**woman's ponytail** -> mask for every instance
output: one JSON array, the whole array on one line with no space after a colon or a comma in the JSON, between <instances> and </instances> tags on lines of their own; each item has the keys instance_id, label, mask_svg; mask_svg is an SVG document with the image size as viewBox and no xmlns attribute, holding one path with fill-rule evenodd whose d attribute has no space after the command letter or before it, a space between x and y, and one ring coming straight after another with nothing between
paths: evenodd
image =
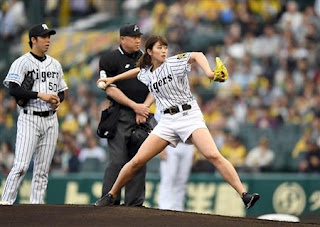
<instances>
[{"instance_id":1,"label":"woman's ponytail","mask_svg":"<svg viewBox=\"0 0 320 227\"><path fill-rule=\"evenodd\" d=\"M146 68L147 68L147 67L152 65L151 61L151 57L150 56L146 51L139 59L137 63L137 67L141 68L139 69Z\"/></svg>"}]
</instances>

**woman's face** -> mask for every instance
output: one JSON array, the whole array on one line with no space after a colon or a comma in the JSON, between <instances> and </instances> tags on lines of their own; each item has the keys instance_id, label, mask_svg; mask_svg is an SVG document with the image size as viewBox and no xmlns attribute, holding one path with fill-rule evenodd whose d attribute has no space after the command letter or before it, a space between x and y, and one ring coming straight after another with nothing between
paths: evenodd
<instances>
[{"instance_id":1,"label":"woman's face","mask_svg":"<svg viewBox=\"0 0 320 227\"><path fill-rule=\"evenodd\" d=\"M148 49L148 53L151 57L153 62L163 63L166 60L168 52L168 46L166 45L162 45L159 41L157 42L156 42L152 49L153 50Z\"/></svg>"}]
</instances>

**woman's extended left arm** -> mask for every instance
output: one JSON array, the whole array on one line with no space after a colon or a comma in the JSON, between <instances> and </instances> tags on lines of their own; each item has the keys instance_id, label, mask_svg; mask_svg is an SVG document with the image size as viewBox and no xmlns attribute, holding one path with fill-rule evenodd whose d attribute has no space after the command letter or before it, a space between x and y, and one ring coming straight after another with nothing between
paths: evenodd
<instances>
[{"instance_id":1,"label":"woman's extended left arm","mask_svg":"<svg viewBox=\"0 0 320 227\"><path fill-rule=\"evenodd\" d=\"M189 64L190 62L191 64L195 62L200 66L205 73L210 79L214 80L215 76L215 75L211 68L210 67L209 63L207 59L203 53L201 52L192 52L189 60Z\"/></svg>"}]
</instances>

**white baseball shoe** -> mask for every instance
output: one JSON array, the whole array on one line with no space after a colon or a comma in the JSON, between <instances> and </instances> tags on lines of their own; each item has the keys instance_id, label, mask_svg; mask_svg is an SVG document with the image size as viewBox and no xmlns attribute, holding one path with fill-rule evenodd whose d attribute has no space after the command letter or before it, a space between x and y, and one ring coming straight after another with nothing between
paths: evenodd
<instances>
[{"instance_id":1,"label":"white baseball shoe","mask_svg":"<svg viewBox=\"0 0 320 227\"><path fill-rule=\"evenodd\" d=\"M10 205L9 202L5 201L0 201L0 205Z\"/></svg>"}]
</instances>

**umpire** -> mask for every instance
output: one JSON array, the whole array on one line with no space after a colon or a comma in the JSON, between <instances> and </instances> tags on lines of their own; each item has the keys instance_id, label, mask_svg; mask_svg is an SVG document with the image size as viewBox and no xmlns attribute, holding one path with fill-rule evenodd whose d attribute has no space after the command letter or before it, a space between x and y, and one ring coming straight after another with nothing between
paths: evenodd
<instances>
[{"instance_id":1,"label":"umpire","mask_svg":"<svg viewBox=\"0 0 320 227\"><path fill-rule=\"evenodd\" d=\"M102 196L109 192L117 177L121 169L137 152L138 148L130 143L131 132L137 124L145 122L149 113L149 107L153 101L153 97L149 92L147 87L135 78L115 83L116 87L109 86L106 90L107 95L110 100L119 104L120 108L119 118L114 138L108 139L109 155L109 162L106 168L103 181ZM120 27L120 46L115 50L101 56L99 64L100 71L104 70L108 77L112 77L136 67L136 62L142 55L142 51L140 50L141 38L142 33L137 25L133 24ZM145 198L145 181L146 169L145 165L125 188L125 205L132 206L142 206ZM121 195L117 195L115 204L119 206ZM95 204L95 206L104 206L100 198Z\"/></svg>"}]
</instances>

